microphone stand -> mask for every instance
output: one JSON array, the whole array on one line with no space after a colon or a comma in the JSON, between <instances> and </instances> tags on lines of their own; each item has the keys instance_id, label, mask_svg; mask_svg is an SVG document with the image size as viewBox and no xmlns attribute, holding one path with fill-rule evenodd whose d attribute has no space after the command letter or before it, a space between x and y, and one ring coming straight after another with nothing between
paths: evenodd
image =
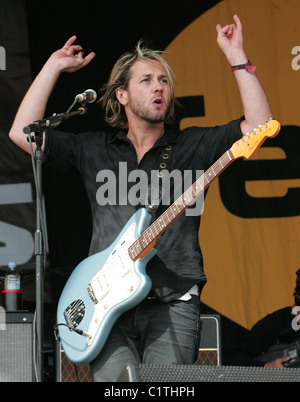
<instances>
[{"instance_id":1,"label":"microphone stand","mask_svg":"<svg viewBox=\"0 0 300 402\"><path fill-rule=\"evenodd\" d=\"M44 271L43 267L44 263L43 242L42 217L42 156L43 134L46 130L57 126L70 117L80 114L85 114L87 111L84 103L76 111L57 114L45 119L36 121L23 128L23 133L30 135L34 131L34 136L30 138L36 143L35 158L35 170L36 174L35 181L37 195L36 196L36 229L34 239L35 269L36 299L36 333L37 335L35 359L36 375L36 381L41 382L44 380L44 360L43 356L44 336Z\"/></svg>"},{"instance_id":2,"label":"microphone stand","mask_svg":"<svg viewBox=\"0 0 300 402\"><path fill-rule=\"evenodd\" d=\"M38 120L34 122L23 128L23 132L26 134L31 134L29 133L33 132L41 134L46 130L50 128L54 128L64 121L71 117L75 115L82 114L80 115L86 114L87 110L84 104L82 104L76 111L57 114L53 114L53 116L46 118L42 120Z\"/></svg>"}]
</instances>

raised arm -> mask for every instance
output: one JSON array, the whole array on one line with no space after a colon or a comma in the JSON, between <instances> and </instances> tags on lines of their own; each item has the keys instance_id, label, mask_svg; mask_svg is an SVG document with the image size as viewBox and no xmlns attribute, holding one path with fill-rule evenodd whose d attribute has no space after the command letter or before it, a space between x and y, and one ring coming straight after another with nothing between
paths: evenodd
<instances>
[{"instance_id":1,"label":"raised arm","mask_svg":"<svg viewBox=\"0 0 300 402\"><path fill-rule=\"evenodd\" d=\"M267 97L255 72L244 69L239 69L232 72L235 76L239 89L244 111L245 120L242 121L241 126L243 134L250 131L267 121L272 117L271 109ZM219 24L217 26L217 41L221 49L224 53L231 66L241 65L247 63L248 59L244 50L243 45L242 25L238 16L234 15L235 24L227 25L223 27Z\"/></svg>"},{"instance_id":2,"label":"raised arm","mask_svg":"<svg viewBox=\"0 0 300 402\"><path fill-rule=\"evenodd\" d=\"M53 53L47 61L40 72L35 79L25 96L18 110L9 134L10 139L27 152L29 152L29 145L27 141L27 137L23 132L23 128L30 123L43 118L48 100L50 95L59 76L63 72L74 72L85 66L94 58L95 54L92 52L83 58L82 46L74 44L77 36L72 36L65 44L62 48Z\"/></svg>"}]
</instances>

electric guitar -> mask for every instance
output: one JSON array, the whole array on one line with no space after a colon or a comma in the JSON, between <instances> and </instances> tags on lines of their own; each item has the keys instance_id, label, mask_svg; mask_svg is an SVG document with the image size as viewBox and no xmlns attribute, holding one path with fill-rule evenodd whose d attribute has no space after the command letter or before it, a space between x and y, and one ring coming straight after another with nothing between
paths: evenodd
<instances>
[{"instance_id":1,"label":"electric guitar","mask_svg":"<svg viewBox=\"0 0 300 402\"><path fill-rule=\"evenodd\" d=\"M111 246L104 250L86 258L74 269L65 286L59 300L57 312L57 326L62 346L69 360L77 364L86 364L95 359L102 349L114 324L121 314L140 303L147 295L151 289L152 283L150 278L146 273L146 266L148 262L156 253L155 245L160 235L182 214L222 171L238 158L243 157L247 159L260 147L267 137L275 137L280 130L280 124L275 120L270 120L250 133L246 134L227 151L198 179L160 216L150 225L151 216L145 208L141 208L132 216Z\"/></svg>"}]
</instances>

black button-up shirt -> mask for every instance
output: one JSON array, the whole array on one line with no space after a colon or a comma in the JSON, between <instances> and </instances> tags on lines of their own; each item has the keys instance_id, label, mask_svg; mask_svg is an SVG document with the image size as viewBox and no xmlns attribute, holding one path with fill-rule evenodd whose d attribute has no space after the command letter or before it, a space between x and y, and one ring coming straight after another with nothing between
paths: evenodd
<instances>
[{"instance_id":1,"label":"black button-up shirt","mask_svg":"<svg viewBox=\"0 0 300 402\"><path fill-rule=\"evenodd\" d=\"M158 169L166 146L172 144L170 181L162 190L163 197L160 206L154 214L153 219L157 218L174 200L180 190L186 190L199 175L205 171L232 146L235 141L241 138L240 119L231 122L226 125L206 128L190 127L176 134L167 126L164 134L144 156L138 164L135 149L123 130L115 134L102 132L91 132L80 134L74 134L55 131L47 132L45 144L44 162L58 169L70 172L75 170L79 171L83 180L90 200L93 223L93 231L89 255L105 250L116 238L127 222L137 209L144 206L146 196L142 193L154 180L150 173ZM201 217L201 204L196 201L195 205L189 208L175 220L159 238L156 244L158 252L147 264L147 273L152 279L153 291L157 297L164 301L175 299L186 293L194 285L198 283L202 288L206 281L198 235ZM148 180L145 186L146 176Z\"/></svg>"}]
</instances>

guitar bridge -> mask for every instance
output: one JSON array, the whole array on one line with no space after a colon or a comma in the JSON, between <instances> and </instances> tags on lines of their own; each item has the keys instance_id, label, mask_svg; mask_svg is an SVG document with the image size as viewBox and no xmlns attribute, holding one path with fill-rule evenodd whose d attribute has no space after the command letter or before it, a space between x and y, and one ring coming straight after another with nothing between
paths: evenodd
<instances>
[{"instance_id":1,"label":"guitar bridge","mask_svg":"<svg viewBox=\"0 0 300 402\"><path fill-rule=\"evenodd\" d=\"M86 309L84 302L81 300L76 300L67 307L64 312L64 316L70 330L75 329L76 329L84 317Z\"/></svg>"},{"instance_id":2,"label":"guitar bridge","mask_svg":"<svg viewBox=\"0 0 300 402\"><path fill-rule=\"evenodd\" d=\"M97 304L98 302L97 297L96 299L95 293L91 284L89 284L87 288L87 290L91 299L94 304Z\"/></svg>"}]
</instances>

